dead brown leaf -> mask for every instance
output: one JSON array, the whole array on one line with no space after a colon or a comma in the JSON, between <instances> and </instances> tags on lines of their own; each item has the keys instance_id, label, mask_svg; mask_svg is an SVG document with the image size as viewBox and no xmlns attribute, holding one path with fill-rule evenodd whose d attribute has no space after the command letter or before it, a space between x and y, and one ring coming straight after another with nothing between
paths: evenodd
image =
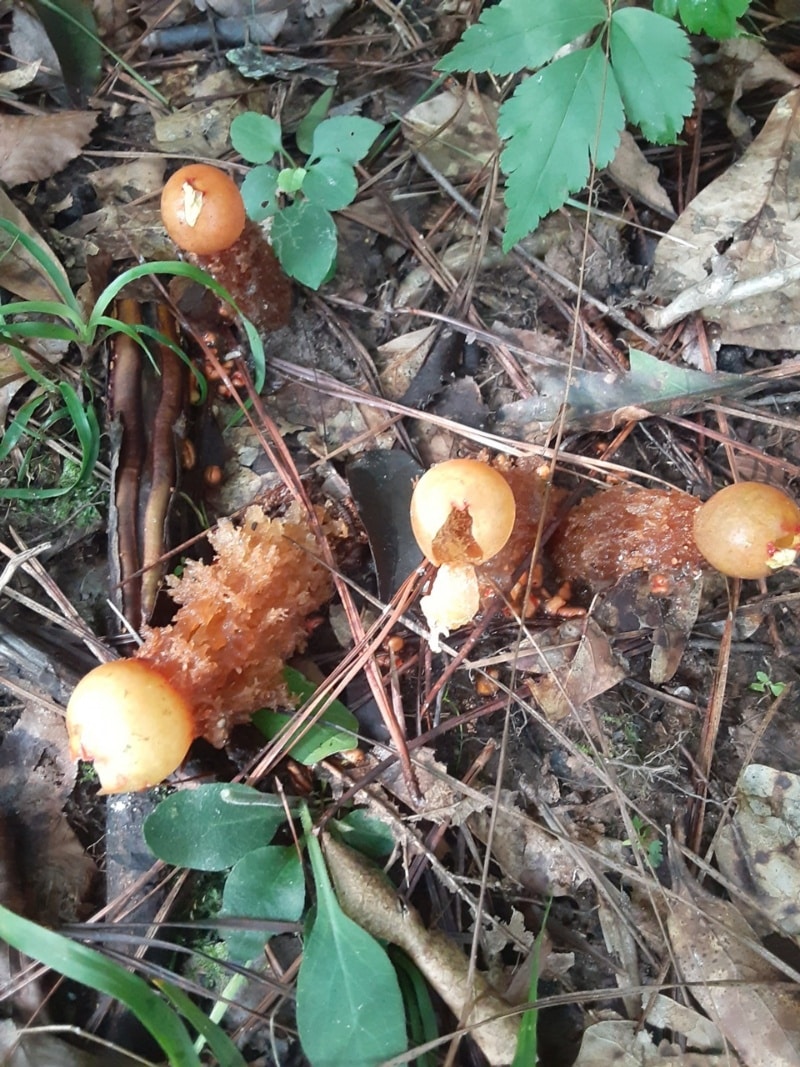
<instances>
[{"instance_id":1,"label":"dead brown leaf","mask_svg":"<svg viewBox=\"0 0 800 1067\"><path fill-rule=\"evenodd\" d=\"M23 300L52 300L57 294L37 263L11 235L0 230L0 285ZM32 228L23 214L12 202L6 193L0 187L0 217L12 223L38 244L53 262L66 281L66 273L54 253L40 235Z\"/></svg>"},{"instance_id":2,"label":"dead brown leaf","mask_svg":"<svg viewBox=\"0 0 800 1067\"><path fill-rule=\"evenodd\" d=\"M800 348L800 283L797 279L797 248L800 241L800 219L793 190L796 147L800 129L800 90L794 90L778 101L763 128L743 157L695 197L657 248L649 296L675 302L668 308L654 310L647 316L653 327L661 329L694 310L702 310L705 318L719 323L721 344L742 344L762 348Z\"/></svg>"},{"instance_id":3,"label":"dead brown leaf","mask_svg":"<svg viewBox=\"0 0 800 1067\"><path fill-rule=\"evenodd\" d=\"M667 923L673 955L683 980L691 984L691 994L716 1024L747 1067L800 1067L800 993L781 976L760 951L757 935L734 904L712 896L691 879L672 849L671 861L676 891L681 899L672 901Z\"/></svg>"},{"instance_id":4,"label":"dead brown leaf","mask_svg":"<svg viewBox=\"0 0 800 1067\"><path fill-rule=\"evenodd\" d=\"M731 825L724 828L718 837L716 854L721 870L730 881L755 897L762 916L766 916L781 932L800 941L800 800L800 776L757 764L750 764L742 774L737 789L738 809Z\"/></svg>"},{"instance_id":5,"label":"dead brown leaf","mask_svg":"<svg viewBox=\"0 0 800 1067\"><path fill-rule=\"evenodd\" d=\"M64 111L56 114L19 116L0 114L0 180L10 187L28 182L42 180L58 172L77 156L90 137L98 115L89 111Z\"/></svg>"},{"instance_id":6,"label":"dead brown leaf","mask_svg":"<svg viewBox=\"0 0 800 1067\"><path fill-rule=\"evenodd\" d=\"M690 1052L682 1052L674 1046L663 1049L656 1047L647 1031L640 1028L637 1022L617 1018L603 1020L588 1028L584 1035L580 1054L573 1067L659 1067L737 1067L739 1061L730 1054L712 1055Z\"/></svg>"}]
</instances>

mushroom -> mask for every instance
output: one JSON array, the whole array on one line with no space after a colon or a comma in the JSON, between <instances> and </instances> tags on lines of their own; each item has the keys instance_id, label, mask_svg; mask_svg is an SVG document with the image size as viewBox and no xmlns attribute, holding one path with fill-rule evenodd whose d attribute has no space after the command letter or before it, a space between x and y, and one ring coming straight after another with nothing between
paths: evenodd
<instances>
[{"instance_id":1,"label":"mushroom","mask_svg":"<svg viewBox=\"0 0 800 1067\"><path fill-rule=\"evenodd\" d=\"M480 594L476 566L494 557L508 541L514 525L516 510L512 490L502 474L486 462L473 459L454 459L434 466L424 474L414 489L410 507L412 531L424 555L439 568L429 593L420 600L421 607L430 627L432 648L438 648L438 637L472 620L480 607Z\"/></svg>"},{"instance_id":2,"label":"mushroom","mask_svg":"<svg viewBox=\"0 0 800 1067\"><path fill-rule=\"evenodd\" d=\"M205 270L230 293L242 313L262 331L278 329L288 323L291 307L292 288L271 247L256 224L247 219L243 200L235 183L222 169L206 164L191 164L176 171L165 184L161 199L161 215L167 233L195 264Z\"/></svg>"}]
</instances>

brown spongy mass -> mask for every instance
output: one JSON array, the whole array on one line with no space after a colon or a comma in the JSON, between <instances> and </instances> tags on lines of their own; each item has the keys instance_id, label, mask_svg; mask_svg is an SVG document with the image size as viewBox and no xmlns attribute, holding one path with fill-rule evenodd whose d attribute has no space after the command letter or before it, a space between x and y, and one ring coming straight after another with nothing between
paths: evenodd
<instances>
[{"instance_id":1,"label":"brown spongy mass","mask_svg":"<svg viewBox=\"0 0 800 1067\"><path fill-rule=\"evenodd\" d=\"M180 606L171 625L149 631L137 655L149 659L191 703L198 719L197 734L221 747L233 725L247 721L255 710L288 702L282 673L288 657L305 645L305 621L331 597L331 582L328 570L315 560L318 543L298 505L292 505L283 519L269 519L258 505L249 507L239 526L224 518L208 536L217 558L210 564L189 560L182 575L169 578L170 594Z\"/></svg>"},{"instance_id":2,"label":"brown spongy mass","mask_svg":"<svg viewBox=\"0 0 800 1067\"><path fill-rule=\"evenodd\" d=\"M703 560L694 543L693 518L702 501L678 490L644 489L617 485L586 498L570 511L551 542L552 558L561 580L582 580L595 589L609 586L625 575L637 570L670 578L686 573L699 573L703 566Z\"/></svg>"}]
</instances>

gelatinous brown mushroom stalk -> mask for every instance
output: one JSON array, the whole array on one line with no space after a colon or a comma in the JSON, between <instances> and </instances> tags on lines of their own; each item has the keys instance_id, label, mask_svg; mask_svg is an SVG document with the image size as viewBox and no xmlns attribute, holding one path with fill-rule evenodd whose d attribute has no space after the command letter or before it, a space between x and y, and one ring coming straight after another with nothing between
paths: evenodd
<instances>
[{"instance_id":1,"label":"gelatinous brown mushroom stalk","mask_svg":"<svg viewBox=\"0 0 800 1067\"><path fill-rule=\"evenodd\" d=\"M205 164L193 164L176 171L164 186L161 201L162 219L168 234L189 259L205 270L232 295L240 310L261 331L275 330L288 323L291 310L292 286L260 228L246 217L244 204L236 183L221 169Z\"/></svg>"},{"instance_id":2,"label":"gelatinous brown mushroom stalk","mask_svg":"<svg viewBox=\"0 0 800 1067\"><path fill-rule=\"evenodd\" d=\"M472 620L480 608L480 592L476 566L495 556L507 542L513 529L516 509L512 491L503 475L489 464L473 459L456 459L439 464L425 473L415 488L411 502L411 524L416 539L423 553L438 569L430 591L421 601L421 607L430 627L432 647L437 647L439 638Z\"/></svg>"},{"instance_id":3,"label":"gelatinous brown mushroom stalk","mask_svg":"<svg viewBox=\"0 0 800 1067\"><path fill-rule=\"evenodd\" d=\"M208 537L217 556L211 565L189 560L181 577L168 578L171 596L180 605L172 625L150 630L135 658L104 664L88 674L75 688L66 711L72 756L94 761L104 793L138 790L156 784L181 764L192 740L200 736L221 747L234 725L247 721L258 708L288 702L282 671L288 658L306 643L306 620L331 597L329 571L316 561L317 541L298 505L292 505L284 519L270 519L256 505L249 508L239 526L223 519Z\"/></svg>"},{"instance_id":4,"label":"gelatinous brown mushroom stalk","mask_svg":"<svg viewBox=\"0 0 800 1067\"><path fill-rule=\"evenodd\" d=\"M594 493L572 508L551 541L550 547L555 568L561 579L584 582L595 591L612 586L623 577L636 571L648 573L653 592L666 593L677 578L702 572L704 561L695 543L693 531L694 517L702 502L682 491L632 487L621 484Z\"/></svg>"}]
</instances>

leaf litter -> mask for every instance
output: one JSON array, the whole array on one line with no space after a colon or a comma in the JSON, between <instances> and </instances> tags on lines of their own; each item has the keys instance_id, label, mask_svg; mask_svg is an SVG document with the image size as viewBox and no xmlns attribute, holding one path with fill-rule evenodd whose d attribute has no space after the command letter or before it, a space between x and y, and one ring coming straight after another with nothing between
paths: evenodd
<instances>
[{"instance_id":1,"label":"leaf litter","mask_svg":"<svg viewBox=\"0 0 800 1067\"><path fill-rule=\"evenodd\" d=\"M526 552L541 538L537 575L522 554L484 600L477 623L432 657L413 602L402 605L398 647L366 649L352 616L312 641L311 653L336 684L353 655L358 663L345 694L369 738L362 767L331 759L305 782L328 782L336 803L349 794L392 828L398 850L385 879L364 871L351 918L405 949L443 1001L440 1038L466 1023L491 1063L511 1062L521 1001L510 993L513 973L528 966L544 900L555 898L546 931L561 964L542 972L542 1049L565 1001L580 1006L575 1063L792 1064L798 1061L796 978L779 936L796 940L794 775L754 761L752 677L768 663L776 680L791 682L797 637L791 574L743 590L741 615L756 621L736 634L730 659L717 662L728 600L715 579L655 593L639 571L616 577L609 589L564 589L552 571L551 531L579 496L629 480L708 495L712 486L762 469L794 476L800 467L791 357L794 344L791 184L795 89L779 100L749 149L729 167L713 155L703 123L683 148L646 152L628 135L613 161L611 121L596 156L610 167L594 187L597 216L568 205L505 257L494 242L504 213L493 175L499 144L491 121L502 101L488 84L465 92L453 81L429 101L419 101L431 79L398 71L422 41L392 4L351 13L355 39L386 70L355 103L383 121L403 117L389 171L369 162L360 178L368 188L341 221L339 274L318 297L299 293L291 329L268 339L270 379L254 426L230 427L225 398L214 398L227 445L223 474L243 505L254 491L272 494L287 471L263 445L271 419L298 470L323 498L362 512L366 533L354 518L352 556L339 566L361 590L366 632L399 601L419 559L406 528L394 544L397 484L438 459L487 448L556 478L559 498L526 527ZM87 258L171 257L152 203L172 156L226 158L231 118L255 104L293 130L318 92L320 65L338 72L337 104L360 60L345 38L280 73L177 48L157 79L166 109L145 89L104 85L79 122L52 106L66 149L34 153L5 125L19 181L36 182L32 196L6 197L3 215L30 229L77 289L85 280ZM29 696L22 714L11 704L2 746L7 820L25 803L24 836L38 832L42 875L59 886L55 922L82 917L106 904L85 850L121 861L142 839L109 821L109 842L90 785L45 774L67 751L59 719L39 714ZM744 42L721 46L704 121L717 110L739 138L763 84L797 85L795 74ZM682 831L707 793L700 840L713 848L721 875L712 895L694 868L658 858L668 830ZM365 680L370 670L385 684L386 702L404 715L422 801L398 769ZM337 25L337 4L283 4L269 31L278 49ZM85 566L85 590L72 593L81 613L106 636L116 629L89 591L90 560L100 552L87 532L79 559L52 552L46 566L64 584L67 570ZM9 245L2 258L2 286L23 299L53 298L39 271ZM185 773L228 779L263 753L244 735L217 761L194 755ZM695 774L701 724L713 697L723 711L708 782ZM688 291L694 322L656 337L669 316L644 304L669 301ZM70 352L64 374L79 366L88 389L102 400L105 371L92 354ZM266 1055L264 1032L242 995L243 1047ZM704 190L675 178L693 151L710 162ZM266 966L278 982L297 957L297 940L285 937ZM447 18L417 4L420 24L453 36ZM210 521L234 508L234 494L203 499ZM292 1016L273 1004L272 1025L290 1049ZM140 69L151 74L162 45L152 33ZM742 299L734 284L767 278L766 292ZM776 726L793 729L791 701L771 712ZM560 69L594 70L599 58L592 50ZM645 297L649 260L633 261L648 241L658 247ZM709 299L708 281L730 287L733 302ZM292 792L300 786L276 756L277 780ZM581 613L570 620L542 609L557 600ZM4 479L26 470L31 458L16 451ZM217 310L197 316L197 328L220 327ZM29 585L14 572L8 590L31 598ZM513 107L505 113L516 137L525 134ZM174 18L177 31L194 27L184 8ZM113 10L99 8L101 31L109 33ZM454 332L446 350L437 347L443 324ZM26 515L12 508L6 522L25 525ZM336 843L325 843L334 882ZM15 414L15 396L8 390L6 426ZM29 74L6 90L24 95ZM372 545L377 585L363 546ZM567 1062L542 1051L542 1064ZM152 30L163 11L145 16Z\"/></svg>"}]
</instances>

